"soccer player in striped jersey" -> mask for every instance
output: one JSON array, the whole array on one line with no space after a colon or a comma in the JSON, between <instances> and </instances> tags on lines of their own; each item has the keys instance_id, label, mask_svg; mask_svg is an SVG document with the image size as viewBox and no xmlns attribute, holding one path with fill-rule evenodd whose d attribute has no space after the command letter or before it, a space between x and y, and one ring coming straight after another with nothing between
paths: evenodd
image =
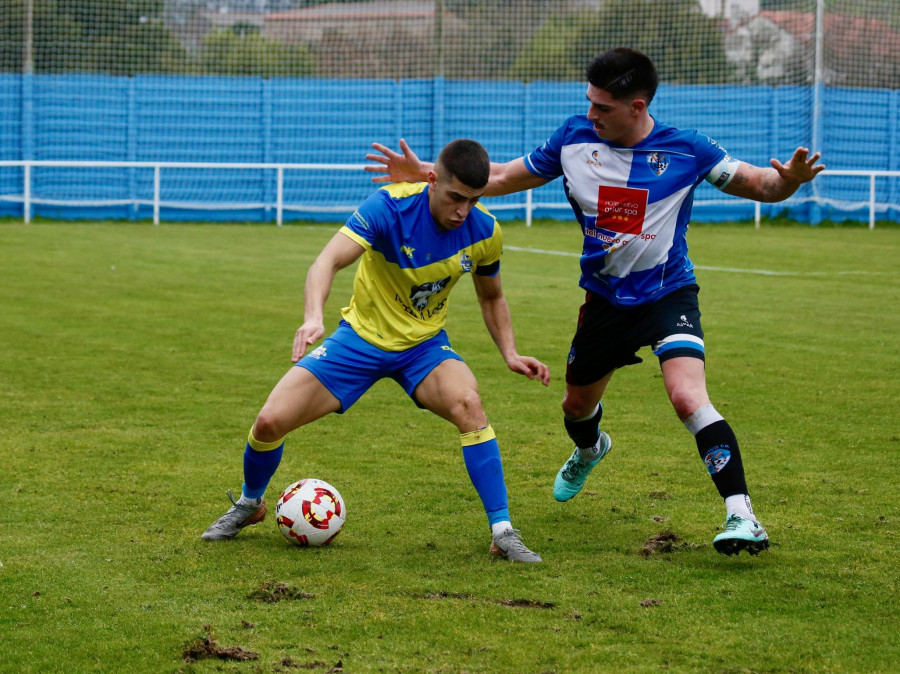
<instances>
[{"instance_id":1,"label":"soccer player in striped jersey","mask_svg":"<svg viewBox=\"0 0 900 674\"><path fill-rule=\"evenodd\" d=\"M601 400L616 368L641 362L636 353L642 346L651 346L660 363L665 388L678 417L695 438L699 453L726 507L724 530L714 538L714 546L722 554L757 553L769 547L769 537L752 510L737 440L730 426L709 400L705 376L705 349L698 302L698 288L686 242L694 189L704 180L728 194L764 202L781 202L825 168L807 148L798 148L786 164L772 158L770 167L759 167L733 158L711 138L695 130L680 130L655 119L647 110L657 90L657 69L646 55L628 48L615 48L600 55L586 67L588 114L569 117L547 141L528 155L504 164L493 164L485 196L494 196L535 188L562 176L565 192L584 234L580 285L586 294L568 357L565 395L562 403L565 426L576 447L557 474L553 497L563 502L579 494L590 472L612 447L609 436L599 428L603 409ZM381 153L366 156L377 163L366 170L389 173L392 180L410 180L429 169L401 139L401 154L377 143L372 146ZM389 180L379 175L374 182Z\"/></svg>"},{"instance_id":2,"label":"soccer player in striped jersey","mask_svg":"<svg viewBox=\"0 0 900 674\"><path fill-rule=\"evenodd\" d=\"M332 412L343 414L377 381L388 376L398 382L416 404L455 424L459 432L465 466L486 511L491 531L491 554L519 562L541 562L540 556L527 548L511 523L498 442L484 412L474 374L451 346L444 328L450 292L460 277L472 277L485 324L510 370L548 385L550 376L546 364L517 352L509 309L502 289L499 270L503 235L495 218L479 204L491 171L487 151L473 140L458 140L447 144L423 182L394 184L380 189L365 201L325 247L307 273L303 322L293 339L293 366L274 388L251 429L244 453L242 496L231 508L208 528L202 537L207 540L231 539L243 528L263 520L267 509L263 495L280 462L286 434ZM319 347L306 351L325 334L323 309L336 273L360 259L351 299L338 328Z\"/></svg>"}]
</instances>

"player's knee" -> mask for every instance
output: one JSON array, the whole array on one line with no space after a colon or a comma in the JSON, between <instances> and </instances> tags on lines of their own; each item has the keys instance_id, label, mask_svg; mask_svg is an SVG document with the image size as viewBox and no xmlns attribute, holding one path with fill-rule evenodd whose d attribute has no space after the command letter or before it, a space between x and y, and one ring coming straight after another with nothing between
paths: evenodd
<instances>
[{"instance_id":1,"label":"player's knee","mask_svg":"<svg viewBox=\"0 0 900 674\"><path fill-rule=\"evenodd\" d=\"M571 392L566 392L562 402L562 409L565 417L571 419L582 419L592 414L597 405L597 401L588 400L578 395Z\"/></svg>"},{"instance_id":2,"label":"player's knee","mask_svg":"<svg viewBox=\"0 0 900 674\"><path fill-rule=\"evenodd\" d=\"M278 419L264 408L259 414L254 424L252 432L255 439L264 443L273 442L283 437L286 433Z\"/></svg>"},{"instance_id":3,"label":"player's knee","mask_svg":"<svg viewBox=\"0 0 900 674\"><path fill-rule=\"evenodd\" d=\"M698 409L710 403L709 399L705 392L699 392L687 387L674 387L669 392L669 397L674 410L678 417L682 421L686 419Z\"/></svg>"},{"instance_id":4,"label":"player's knee","mask_svg":"<svg viewBox=\"0 0 900 674\"><path fill-rule=\"evenodd\" d=\"M454 423L461 429L472 427L477 428L483 428L487 423L486 415L483 409L481 398L475 389L468 389L460 398L452 411Z\"/></svg>"}]
</instances>

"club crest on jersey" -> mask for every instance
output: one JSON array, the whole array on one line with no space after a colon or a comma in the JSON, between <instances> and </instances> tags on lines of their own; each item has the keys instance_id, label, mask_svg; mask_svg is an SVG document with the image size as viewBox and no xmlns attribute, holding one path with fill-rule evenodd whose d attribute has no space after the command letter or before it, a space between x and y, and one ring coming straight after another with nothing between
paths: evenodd
<instances>
[{"instance_id":1,"label":"club crest on jersey","mask_svg":"<svg viewBox=\"0 0 900 674\"><path fill-rule=\"evenodd\" d=\"M449 282L451 277L449 276L441 280L418 285L412 287L409 298L416 310L421 311L425 309L431 296L439 292L445 288Z\"/></svg>"},{"instance_id":2,"label":"club crest on jersey","mask_svg":"<svg viewBox=\"0 0 900 674\"><path fill-rule=\"evenodd\" d=\"M411 247L406 245L401 245L400 250L412 261L414 251L415 249Z\"/></svg>"},{"instance_id":3,"label":"club crest on jersey","mask_svg":"<svg viewBox=\"0 0 900 674\"><path fill-rule=\"evenodd\" d=\"M658 152L652 152L647 157L647 161L650 168L658 177L665 172L669 165L669 159L666 154Z\"/></svg>"},{"instance_id":4,"label":"club crest on jersey","mask_svg":"<svg viewBox=\"0 0 900 674\"><path fill-rule=\"evenodd\" d=\"M600 160L600 154L598 150L592 150L590 157L586 161L586 164L599 167L603 165Z\"/></svg>"},{"instance_id":5,"label":"club crest on jersey","mask_svg":"<svg viewBox=\"0 0 900 674\"><path fill-rule=\"evenodd\" d=\"M460 256L460 268L463 273L468 273L472 271L472 259L467 253L463 252Z\"/></svg>"}]
</instances>

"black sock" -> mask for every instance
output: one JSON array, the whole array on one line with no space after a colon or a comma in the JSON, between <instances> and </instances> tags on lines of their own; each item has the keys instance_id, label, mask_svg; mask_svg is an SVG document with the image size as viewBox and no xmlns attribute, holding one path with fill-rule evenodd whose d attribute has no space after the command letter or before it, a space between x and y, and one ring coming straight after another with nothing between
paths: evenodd
<instances>
[{"instance_id":1,"label":"black sock","mask_svg":"<svg viewBox=\"0 0 900 674\"><path fill-rule=\"evenodd\" d=\"M596 444L599 437L599 426L603 411L602 403L599 403L596 412L591 416L585 419L579 420L572 420L564 418L564 423L567 433L574 442L576 447L586 449L591 448Z\"/></svg>"},{"instance_id":2,"label":"black sock","mask_svg":"<svg viewBox=\"0 0 900 674\"><path fill-rule=\"evenodd\" d=\"M737 440L729 424L724 420L719 420L705 427L697 433L695 437L699 453L705 464L720 495L724 498L737 494L748 494L745 476Z\"/></svg>"}]
</instances>

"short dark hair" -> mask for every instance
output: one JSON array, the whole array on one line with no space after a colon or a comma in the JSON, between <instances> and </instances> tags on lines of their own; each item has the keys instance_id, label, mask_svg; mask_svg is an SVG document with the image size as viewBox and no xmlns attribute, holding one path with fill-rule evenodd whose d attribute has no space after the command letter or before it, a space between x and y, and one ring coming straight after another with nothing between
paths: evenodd
<instances>
[{"instance_id":1,"label":"short dark hair","mask_svg":"<svg viewBox=\"0 0 900 674\"><path fill-rule=\"evenodd\" d=\"M648 105L655 95L658 84L657 70L652 60L640 51L625 47L618 47L607 51L593 59L586 67L585 74L590 84L609 93L613 98L618 99L639 94L646 96Z\"/></svg>"},{"instance_id":2,"label":"short dark hair","mask_svg":"<svg viewBox=\"0 0 900 674\"><path fill-rule=\"evenodd\" d=\"M481 144L473 140L465 139L457 139L446 145L440 153L436 162L438 176L445 172L454 177L467 186L474 189L481 189L488 183L490 172L490 162L487 151Z\"/></svg>"}]
</instances>

